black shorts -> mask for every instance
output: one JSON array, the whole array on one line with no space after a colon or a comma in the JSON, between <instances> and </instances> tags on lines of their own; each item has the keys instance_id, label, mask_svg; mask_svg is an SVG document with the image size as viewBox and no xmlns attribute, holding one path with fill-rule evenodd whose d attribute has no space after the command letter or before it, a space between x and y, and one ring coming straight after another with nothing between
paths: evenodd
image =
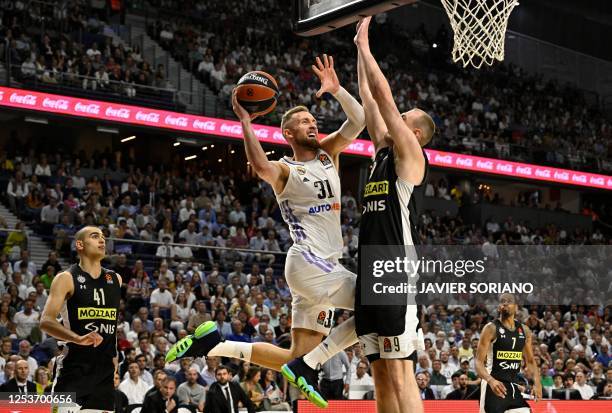
<instances>
[{"instance_id":1,"label":"black shorts","mask_svg":"<svg viewBox=\"0 0 612 413\"><path fill-rule=\"evenodd\" d=\"M57 392L76 393L76 403L80 405L82 409L93 409L114 411L114 373L115 367L112 359L95 357L87 359L81 359L59 356L56 360L55 376L53 388L53 392Z\"/></svg>"},{"instance_id":2,"label":"black shorts","mask_svg":"<svg viewBox=\"0 0 612 413\"><path fill-rule=\"evenodd\" d=\"M507 410L513 409L526 408L525 412L529 412L529 406L522 396L517 384L508 382L502 382L506 388L506 398L501 398L496 395L488 384L488 383L483 380L481 384L480 413L503 413Z\"/></svg>"}]
</instances>

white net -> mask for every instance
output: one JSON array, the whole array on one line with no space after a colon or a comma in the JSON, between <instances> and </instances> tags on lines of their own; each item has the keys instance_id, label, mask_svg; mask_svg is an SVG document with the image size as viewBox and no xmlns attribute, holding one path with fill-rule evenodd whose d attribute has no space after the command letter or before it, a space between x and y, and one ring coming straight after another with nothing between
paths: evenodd
<instances>
[{"instance_id":1,"label":"white net","mask_svg":"<svg viewBox=\"0 0 612 413\"><path fill-rule=\"evenodd\" d=\"M461 61L464 67L469 64L479 69L483 64L492 65L495 60L504 61L504 43L507 24L511 11L518 4L518 0L441 0L450 19L450 23L454 33L454 43L452 53L453 62Z\"/></svg>"}]
</instances>

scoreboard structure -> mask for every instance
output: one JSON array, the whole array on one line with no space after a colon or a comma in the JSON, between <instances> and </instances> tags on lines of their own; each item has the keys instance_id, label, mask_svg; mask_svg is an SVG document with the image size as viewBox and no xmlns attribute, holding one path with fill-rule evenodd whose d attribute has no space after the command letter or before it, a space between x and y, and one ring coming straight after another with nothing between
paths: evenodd
<instances>
[{"instance_id":1,"label":"scoreboard structure","mask_svg":"<svg viewBox=\"0 0 612 413\"><path fill-rule=\"evenodd\" d=\"M414 3L418 0L294 0L294 25L293 29L296 34L304 36L311 36L323 33L357 22L359 18L380 13L405 5Z\"/></svg>"}]
</instances>

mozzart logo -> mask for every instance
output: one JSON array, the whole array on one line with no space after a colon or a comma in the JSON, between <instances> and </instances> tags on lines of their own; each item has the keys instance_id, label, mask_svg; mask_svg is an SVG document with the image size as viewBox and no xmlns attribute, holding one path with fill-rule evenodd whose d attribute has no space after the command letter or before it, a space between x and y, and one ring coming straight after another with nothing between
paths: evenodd
<instances>
[{"instance_id":1,"label":"mozzart logo","mask_svg":"<svg viewBox=\"0 0 612 413\"><path fill-rule=\"evenodd\" d=\"M112 320L116 320L117 310L114 308L107 308L85 307L79 307L77 310L77 316L79 320L96 319Z\"/></svg>"},{"instance_id":2,"label":"mozzart logo","mask_svg":"<svg viewBox=\"0 0 612 413\"><path fill-rule=\"evenodd\" d=\"M504 351L498 350L496 353L496 357L497 359L510 360L522 360L522 352L516 351Z\"/></svg>"}]
</instances>

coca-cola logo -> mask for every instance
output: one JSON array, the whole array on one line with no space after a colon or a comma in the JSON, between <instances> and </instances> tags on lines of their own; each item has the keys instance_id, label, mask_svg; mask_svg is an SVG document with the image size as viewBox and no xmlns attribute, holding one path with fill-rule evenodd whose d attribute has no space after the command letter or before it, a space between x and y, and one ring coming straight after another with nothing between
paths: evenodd
<instances>
[{"instance_id":1,"label":"coca-cola logo","mask_svg":"<svg viewBox=\"0 0 612 413\"><path fill-rule=\"evenodd\" d=\"M135 118L137 119L135 120L153 123L158 123L160 118L159 113L153 112L147 112L141 111L139 110L136 114Z\"/></svg>"},{"instance_id":2,"label":"coca-cola logo","mask_svg":"<svg viewBox=\"0 0 612 413\"><path fill-rule=\"evenodd\" d=\"M260 139L267 139L269 135L269 129L267 128L258 128L253 131L255 131L255 135Z\"/></svg>"},{"instance_id":3,"label":"coca-cola logo","mask_svg":"<svg viewBox=\"0 0 612 413\"><path fill-rule=\"evenodd\" d=\"M68 101L63 99L58 99L44 98L43 103L42 102L43 107L61 110L68 110Z\"/></svg>"},{"instance_id":4,"label":"coca-cola logo","mask_svg":"<svg viewBox=\"0 0 612 413\"><path fill-rule=\"evenodd\" d=\"M544 169L536 168L535 172L535 176L539 177L550 178L551 176L551 171L548 169Z\"/></svg>"},{"instance_id":5,"label":"coca-cola logo","mask_svg":"<svg viewBox=\"0 0 612 413\"><path fill-rule=\"evenodd\" d=\"M284 140L284 138L281 132L279 131L275 131L273 134L273 139L276 140Z\"/></svg>"},{"instance_id":6,"label":"coca-cola logo","mask_svg":"<svg viewBox=\"0 0 612 413\"><path fill-rule=\"evenodd\" d=\"M197 119L195 119L193 123L193 128L208 131L215 131L216 129L216 122L211 120L203 121L201 121Z\"/></svg>"},{"instance_id":7,"label":"coca-cola logo","mask_svg":"<svg viewBox=\"0 0 612 413\"><path fill-rule=\"evenodd\" d=\"M574 182L585 183L587 182L587 176L582 174L575 174L571 177Z\"/></svg>"},{"instance_id":8,"label":"coca-cola logo","mask_svg":"<svg viewBox=\"0 0 612 413\"><path fill-rule=\"evenodd\" d=\"M563 172L555 171L554 176L555 179L566 181L569 180L569 173L565 172Z\"/></svg>"},{"instance_id":9,"label":"coca-cola logo","mask_svg":"<svg viewBox=\"0 0 612 413\"><path fill-rule=\"evenodd\" d=\"M4 97L4 91L0 91L0 101L2 101Z\"/></svg>"},{"instance_id":10,"label":"coca-cola logo","mask_svg":"<svg viewBox=\"0 0 612 413\"><path fill-rule=\"evenodd\" d=\"M349 145L349 149L353 151L362 152L364 149L364 144L360 142L355 142Z\"/></svg>"},{"instance_id":11,"label":"coca-cola logo","mask_svg":"<svg viewBox=\"0 0 612 413\"><path fill-rule=\"evenodd\" d=\"M494 165L492 161L479 161L481 160L477 161L477 168L488 170L493 170Z\"/></svg>"},{"instance_id":12,"label":"coca-cola logo","mask_svg":"<svg viewBox=\"0 0 612 413\"><path fill-rule=\"evenodd\" d=\"M531 167L521 166L517 166L516 171L517 174L526 175L531 175L532 173Z\"/></svg>"},{"instance_id":13,"label":"coca-cola logo","mask_svg":"<svg viewBox=\"0 0 612 413\"><path fill-rule=\"evenodd\" d=\"M181 117L183 116L176 117L171 115L167 115L164 120L164 123L168 125L183 127L187 127L188 123L188 119L185 117Z\"/></svg>"},{"instance_id":14,"label":"coca-cola logo","mask_svg":"<svg viewBox=\"0 0 612 413\"><path fill-rule=\"evenodd\" d=\"M472 167L473 165L473 160L470 158L457 157L456 162L455 160L456 165L461 166Z\"/></svg>"},{"instance_id":15,"label":"coca-cola logo","mask_svg":"<svg viewBox=\"0 0 612 413\"><path fill-rule=\"evenodd\" d=\"M125 108L115 108L111 106L108 106L105 112L106 116L107 116L124 119L129 119L130 115L130 110Z\"/></svg>"},{"instance_id":16,"label":"coca-cola logo","mask_svg":"<svg viewBox=\"0 0 612 413\"><path fill-rule=\"evenodd\" d=\"M223 133L228 133L234 135L241 135L242 133L242 127L238 124L234 124L222 123L220 128L220 132Z\"/></svg>"},{"instance_id":17,"label":"coca-cola logo","mask_svg":"<svg viewBox=\"0 0 612 413\"><path fill-rule=\"evenodd\" d=\"M503 163L499 163L496 165L496 169L501 172L510 173L514 172L513 171L513 166L510 164Z\"/></svg>"},{"instance_id":18,"label":"coca-cola logo","mask_svg":"<svg viewBox=\"0 0 612 413\"><path fill-rule=\"evenodd\" d=\"M100 111L100 105L94 104L84 104L78 101L77 101L75 105L74 110L77 112L81 112L91 114L98 115Z\"/></svg>"},{"instance_id":19,"label":"coca-cola logo","mask_svg":"<svg viewBox=\"0 0 612 413\"><path fill-rule=\"evenodd\" d=\"M591 177L590 179L590 183L596 185L604 185L604 181L605 181L603 177Z\"/></svg>"},{"instance_id":20,"label":"coca-cola logo","mask_svg":"<svg viewBox=\"0 0 612 413\"><path fill-rule=\"evenodd\" d=\"M612 187L612 179L608 179L607 184L608 187Z\"/></svg>"},{"instance_id":21,"label":"coca-cola logo","mask_svg":"<svg viewBox=\"0 0 612 413\"><path fill-rule=\"evenodd\" d=\"M11 103L17 103L25 105L34 106L36 105L37 101L37 97L34 95L29 94L23 95L21 95L17 93L12 93L9 99Z\"/></svg>"},{"instance_id":22,"label":"coca-cola logo","mask_svg":"<svg viewBox=\"0 0 612 413\"><path fill-rule=\"evenodd\" d=\"M435 158L435 162L437 163L448 164L452 164L452 156L450 155L436 155Z\"/></svg>"},{"instance_id":23,"label":"coca-cola logo","mask_svg":"<svg viewBox=\"0 0 612 413\"><path fill-rule=\"evenodd\" d=\"M369 144L367 150L368 154L373 154L374 152L374 146L373 144Z\"/></svg>"}]
</instances>

